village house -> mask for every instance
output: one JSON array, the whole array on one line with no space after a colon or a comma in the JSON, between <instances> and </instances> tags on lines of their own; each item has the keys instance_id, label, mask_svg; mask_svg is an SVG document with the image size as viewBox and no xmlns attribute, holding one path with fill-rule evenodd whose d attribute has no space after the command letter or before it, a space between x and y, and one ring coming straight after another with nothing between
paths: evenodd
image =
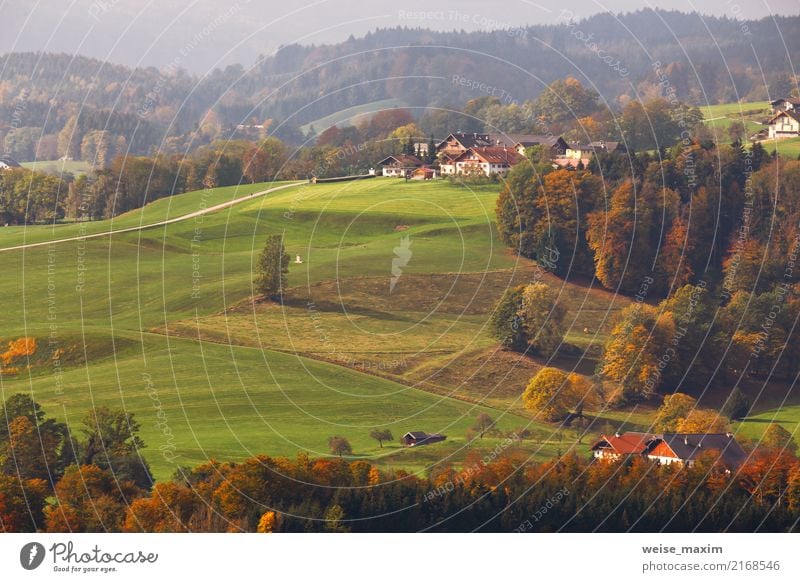
<instances>
[{"instance_id":1,"label":"village house","mask_svg":"<svg viewBox=\"0 0 800 582\"><path fill-rule=\"evenodd\" d=\"M770 106L773 114L777 114L783 111L800 110L800 99L788 98L790 99L780 98L770 102Z\"/></svg>"},{"instance_id":2,"label":"village house","mask_svg":"<svg viewBox=\"0 0 800 582\"><path fill-rule=\"evenodd\" d=\"M440 159L444 156L454 159L472 147L487 147L493 145L489 134L479 133L465 133L457 132L451 134L436 145L436 154Z\"/></svg>"},{"instance_id":3,"label":"village house","mask_svg":"<svg viewBox=\"0 0 800 582\"><path fill-rule=\"evenodd\" d=\"M628 432L622 435L618 434L611 436L603 435L591 448L594 458L612 461L617 461L626 457L645 455L649 442L656 436L648 433L632 432Z\"/></svg>"},{"instance_id":4,"label":"village house","mask_svg":"<svg viewBox=\"0 0 800 582\"><path fill-rule=\"evenodd\" d=\"M548 149L553 157L563 156L568 146L567 142L559 136L527 134L479 133L462 133L458 132L451 134L437 145L436 151L441 163L444 158L455 159L469 149L477 147L504 147L516 150L519 154L524 156L527 148L540 145Z\"/></svg>"},{"instance_id":5,"label":"village house","mask_svg":"<svg viewBox=\"0 0 800 582\"><path fill-rule=\"evenodd\" d=\"M411 180L430 180L436 178L436 171L430 167L425 166L415 169L411 174Z\"/></svg>"},{"instance_id":6,"label":"village house","mask_svg":"<svg viewBox=\"0 0 800 582\"><path fill-rule=\"evenodd\" d=\"M502 146L513 147L519 154L524 156L528 148L536 146L542 146L549 154L553 158L559 157L564 155L568 147L567 143L561 136L528 134L490 134L495 146Z\"/></svg>"},{"instance_id":7,"label":"village house","mask_svg":"<svg viewBox=\"0 0 800 582\"><path fill-rule=\"evenodd\" d=\"M638 456L663 465L670 465L674 463L691 467L698 456L705 452L714 451L718 456L720 462L729 470L734 470L743 463L747 455L731 433L710 433L706 434L676 433L653 434L636 432L629 432L611 436L603 435L591 448L594 458L599 460L616 461Z\"/></svg>"},{"instance_id":8,"label":"village house","mask_svg":"<svg viewBox=\"0 0 800 582\"><path fill-rule=\"evenodd\" d=\"M593 157L600 153L607 153L624 152L625 148L621 142L599 140L586 143L572 142L566 149L563 156L555 158L553 161L554 165L560 167L577 167L581 165L586 168Z\"/></svg>"},{"instance_id":9,"label":"village house","mask_svg":"<svg viewBox=\"0 0 800 582\"><path fill-rule=\"evenodd\" d=\"M742 464L747 457L746 453L730 433L718 434L705 434L665 433L652 442L647 453L649 459L664 465L675 463L688 466L692 466L699 455L704 452L715 451L719 456L720 462L729 470L735 469Z\"/></svg>"},{"instance_id":10,"label":"village house","mask_svg":"<svg viewBox=\"0 0 800 582\"><path fill-rule=\"evenodd\" d=\"M385 177L398 177L403 178L408 176L415 170L423 166L423 162L415 156L404 154L394 154L377 163L382 169L382 175Z\"/></svg>"},{"instance_id":11,"label":"village house","mask_svg":"<svg viewBox=\"0 0 800 582\"><path fill-rule=\"evenodd\" d=\"M507 174L511 167L526 159L513 148L494 146L496 147L474 147L469 149L456 158L453 162L455 174L468 175L482 174L486 176Z\"/></svg>"},{"instance_id":12,"label":"village house","mask_svg":"<svg viewBox=\"0 0 800 582\"><path fill-rule=\"evenodd\" d=\"M779 139L796 137L800 136L800 110L791 109L778 112L769 122L769 138L774 139Z\"/></svg>"},{"instance_id":13,"label":"village house","mask_svg":"<svg viewBox=\"0 0 800 582\"><path fill-rule=\"evenodd\" d=\"M10 169L15 168L19 168L22 166L9 156L0 156L0 170Z\"/></svg>"},{"instance_id":14,"label":"village house","mask_svg":"<svg viewBox=\"0 0 800 582\"><path fill-rule=\"evenodd\" d=\"M426 445L446 440L446 435L439 434L437 433L429 434L423 431L409 431L402 436L400 440L403 447L410 447Z\"/></svg>"}]
</instances>

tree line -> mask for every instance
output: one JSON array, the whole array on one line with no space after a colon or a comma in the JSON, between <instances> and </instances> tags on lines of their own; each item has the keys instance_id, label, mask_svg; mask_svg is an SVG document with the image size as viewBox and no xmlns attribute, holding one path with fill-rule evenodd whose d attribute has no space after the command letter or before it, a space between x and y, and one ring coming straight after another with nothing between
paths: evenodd
<instances>
[{"instance_id":1,"label":"tree line","mask_svg":"<svg viewBox=\"0 0 800 582\"><path fill-rule=\"evenodd\" d=\"M0 411L0 526L4 532L224 532L228 531L287 532L541 531L611 531L795 531L800 517L800 463L780 432L751 450L747 462L733 473L726 472L714 450L699 456L693 467L657 466L639 458L623 464L591 462L571 452L545 463L531 462L512 443L505 452L488 460L476 452L468 453L463 465L439 464L423 477L400 470L383 471L366 460L353 458L347 447L331 438L332 457L311 458L301 452L295 459L258 455L241 462L209 461L194 467L177 467L173 478L155 484L143 456L138 424L132 414L100 407L88 412L79 432L51 419L27 394L9 396ZM487 422L478 420L475 430L487 430ZM374 434L376 440L387 438L386 434Z\"/></svg>"}]
</instances>

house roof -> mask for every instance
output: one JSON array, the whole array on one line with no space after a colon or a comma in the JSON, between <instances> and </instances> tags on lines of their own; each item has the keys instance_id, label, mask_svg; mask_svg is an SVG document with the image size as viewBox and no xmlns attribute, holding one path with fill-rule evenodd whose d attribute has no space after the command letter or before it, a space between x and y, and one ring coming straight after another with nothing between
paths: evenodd
<instances>
[{"instance_id":1,"label":"house roof","mask_svg":"<svg viewBox=\"0 0 800 582\"><path fill-rule=\"evenodd\" d=\"M456 159L459 160L472 154L476 156L486 163L513 165L525 159L515 149L506 147L498 147L475 147L469 149Z\"/></svg>"},{"instance_id":2,"label":"house roof","mask_svg":"<svg viewBox=\"0 0 800 582\"><path fill-rule=\"evenodd\" d=\"M570 149L583 151L596 150L613 151L619 148L620 142L614 141L597 140L586 143L572 142L574 143L569 144Z\"/></svg>"},{"instance_id":3,"label":"house roof","mask_svg":"<svg viewBox=\"0 0 800 582\"><path fill-rule=\"evenodd\" d=\"M489 134L479 133L475 132L471 133L467 133L455 132L457 133L452 133L446 138L437 144L437 149L440 147L452 138L465 148L469 148L477 146L488 146L492 144Z\"/></svg>"},{"instance_id":4,"label":"house roof","mask_svg":"<svg viewBox=\"0 0 800 582\"><path fill-rule=\"evenodd\" d=\"M427 438L429 435L423 431L410 431L403 435L403 438L411 436L410 437L416 440L421 440Z\"/></svg>"},{"instance_id":5,"label":"house roof","mask_svg":"<svg viewBox=\"0 0 800 582\"><path fill-rule=\"evenodd\" d=\"M795 106L796 106L800 105L800 99L791 98L785 99L787 98L780 98L770 102L770 105L774 106L786 102L790 103Z\"/></svg>"},{"instance_id":6,"label":"house roof","mask_svg":"<svg viewBox=\"0 0 800 582\"><path fill-rule=\"evenodd\" d=\"M659 440L663 442L675 453L676 457L684 461L692 460L703 452L712 450L719 451L722 462L731 467L736 467L742 464L747 458L747 454L733 437L732 433L711 433L707 434L679 433L666 433L661 435Z\"/></svg>"},{"instance_id":7,"label":"house roof","mask_svg":"<svg viewBox=\"0 0 800 582\"><path fill-rule=\"evenodd\" d=\"M564 147L568 144L561 137L547 134L510 134L494 133L488 135L493 146L500 146L515 147L519 145L526 147L537 145L544 145L550 147L555 147L557 146Z\"/></svg>"},{"instance_id":8,"label":"house roof","mask_svg":"<svg viewBox=\"0 0 800 582\"><path fill-rule=\"evenodd\" d=\"M591 447L591 450L597 450L601 448L611 448L616 454L641 454L645 452L648 446L657 436L649 433L632 432L628 432L621 435L614 435L610 436L604 435ZM604 442L607 446L601 446Z\"/></svg>"},{"instance_id":9,"label":"house roof","mask_svg":"<svg viewBox=\"0 0 800 582\"><path fill-rule=\"evenodd\" d=\"M14 168L18 168L22 166L21 165L9 156L0 156L0 164L10 167Z\"/></svg>"},{"instance_id":10,"label":"house roof","mask_svg":"<svg viewBox=\"0 0 800 582\"><path fill-rule=\"evenodd\" d=\"M404 167L415 167L422 166L423 162L418 158L416 156L404 154L395 154L397 155L392 155L379 162L378 165L396 165Z\"/></svg>"},{"instance_id":11,"label":"house roof","mask_svg":"<svg viewBox=\"0 0 800 582\"><path fill-rule=\"evenodd\" d=\"M772 118L769 121L770 126L778 117L787 116L792 118L799 122L800 122L800 113L794 110L787 111L782 111L778 113Z\"/></svg>"}]
</instances>

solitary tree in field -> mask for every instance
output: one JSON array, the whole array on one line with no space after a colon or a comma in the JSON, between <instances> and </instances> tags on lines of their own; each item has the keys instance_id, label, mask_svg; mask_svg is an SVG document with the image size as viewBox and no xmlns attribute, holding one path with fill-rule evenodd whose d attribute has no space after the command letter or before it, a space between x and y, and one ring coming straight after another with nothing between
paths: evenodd
<instances>
[{"instance_id":1,"label":"solitary tree in field","mask_svg":"<svg viewBox=\"0 0 800 582\"><path fill-rule=\"evenodd\" d=\"M262 296L275 299L281 296L287 283L288 266L290 258L285 251L282 235L270 235L267 239L257 265L255 284L257 290Z\"/></svg>"},{"instance_id":2,"label":"solitary tree in field","mask_svg":"<svg viewBox=\"0 0 800 582\"><path fill-rule=\"evenodd\" d=\"M589 387L576 373L569 374L553 367L544 367L532 377L523 395L523 401L525 408L532 411L545 420L556 421L564 419L569 413L584 397Z\"/></svg>"},{"instance_id":3,"label":"solitary tree in field","mask_svg":"<svg viewBox=\"0 0 800 582\"><path fill-rule=\"evenodd\" d=\"M382 442L386 441L388 442L393 440L393 436L390 430L386 429L382 430L378 429L370 431L370 437L379 442L380 448L383 448Z\"/></svg>"},{"instance_id":4,"label":"solitary tree in field","mask_svg":"<svg viewBox=\"0 0 800 582\"><path fill-rule=\"evenodd\" d=\"M517 351L524 351L527 346L528 340L522 325L522 319L519 313L522 307L523 292L525 287L521 285L506 290L496 306L490 318L489 327L491 333L504 347Z\"/></svg>"},{"instance_id":5,"label":"solitary tree in field","mask_svg":"<svg viewBox=\"0 0 800 582\"><path fill-rule=\"evenodd\" d=\"M564 331L562 324L566 311L558 302L555 294L549 286L543 283L535 283L525 287L522 296L522 305L519 313L532 352L547 356L551 355L563 341Z\"/></svg>"},{"instance_id":6,"label":"solitary tree in field","mask_svg":"<svg viewBox=\"0 0 800 582\"><path fill-rule=\"evenodd\" d=\"M339 436L333 436L328 438L328 443L331 453L341 457L346 454L348 455L352 454L352 448L349 442L346 438Z\"/></svg>"},{"instance_id":7,"label":"solitary tree in field","mask_svg":"<svg viewBox=\"0 0 800 582\"><path fill-rule=\"evenodd\" d=\"M484 412L477 415L475 426L474 424L473 429L479 433L480 438L483 438L484 434L488 431L492 429L496 423L489 414Z\"/></svg>"}]
</instances>

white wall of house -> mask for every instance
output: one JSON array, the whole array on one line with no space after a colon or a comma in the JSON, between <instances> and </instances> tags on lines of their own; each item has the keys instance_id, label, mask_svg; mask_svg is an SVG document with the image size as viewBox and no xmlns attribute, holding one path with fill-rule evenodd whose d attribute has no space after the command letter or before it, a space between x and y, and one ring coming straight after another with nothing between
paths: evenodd
<instances>
[{"instance_id":1,"label":"white wall of house","mask_svg":"<svg viewBox=\"0 0 800 582\"><path fill-rule=\"evenodd\" d=\"M470 160L467 160L456 162L455 174L469 174L478 171L482 172L485 176L490 176L493 174L506 175L509 170L509 166L504 164L496 164ZM443 168L442 173L445 173Z\"/></svg>"},{"instance_id":2,"label":"white wall of house","mask_svg":"<svg viewBox=\"0 0 800 582\"><path fill-rule=\"evenodd\" d=\"M383 166L382 173L383 177L404 177L405 175L406 169L397 167L387 166Z\"/></svg>"},{"instance_id":3,"label":"white wall of house","mask_svg":"<svg viewBox=\"0 0 800 582\"><path fill-rule=\"evenodd\" d=\"M775 120L774 123L769 126L769 137L775 139L787 138L800 136L800 122L793 118L788 116L782 116Z\"/></svg>"}]
</instances>

